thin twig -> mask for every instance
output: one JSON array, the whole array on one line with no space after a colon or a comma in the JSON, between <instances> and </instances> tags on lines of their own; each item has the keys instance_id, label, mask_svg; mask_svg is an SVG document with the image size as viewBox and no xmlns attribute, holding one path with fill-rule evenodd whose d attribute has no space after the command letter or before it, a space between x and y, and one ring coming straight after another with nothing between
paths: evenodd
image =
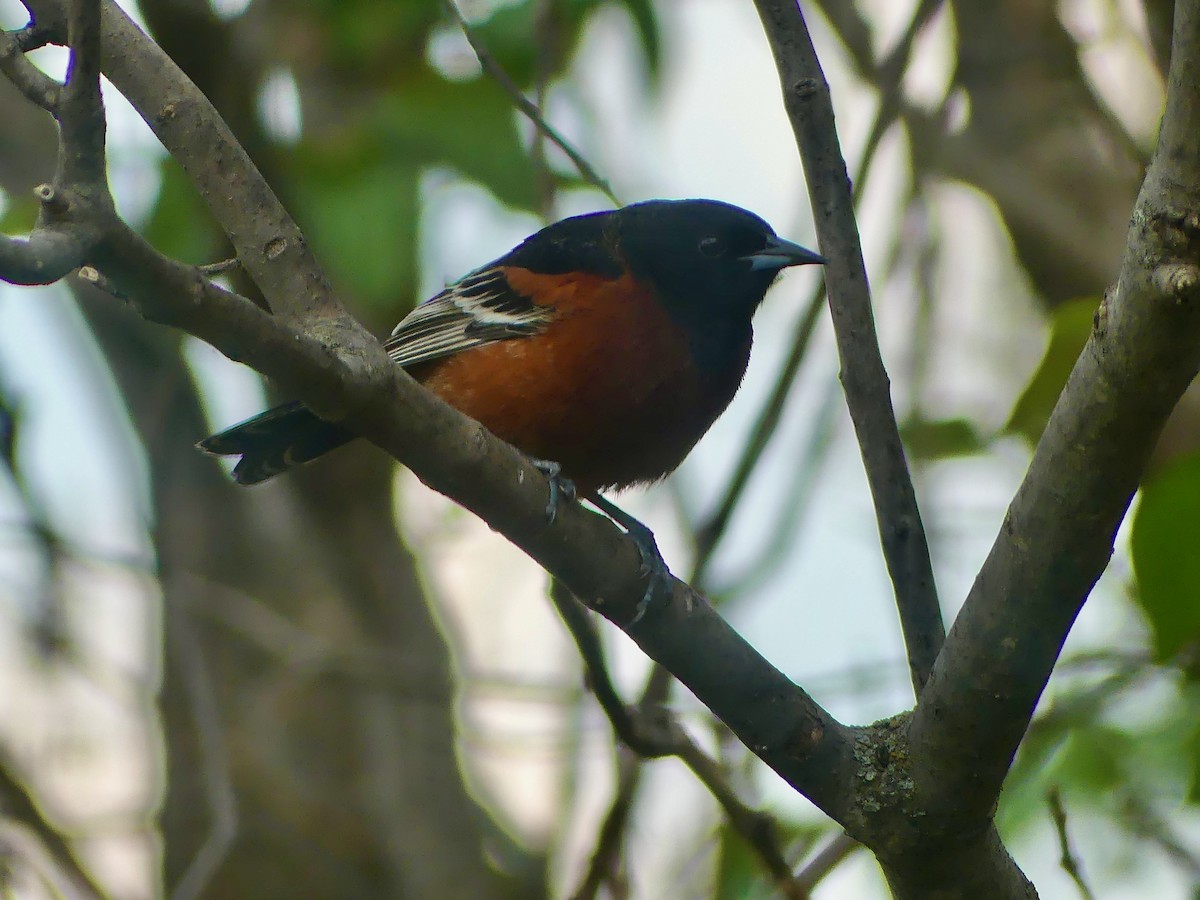
<instances>
[{"instance_id":1,"label":"thin twig","mask_svg":"<svg viewBox=\"0 0 1200 900\"><path fill-rule=\"evenodd\" d=\"M556 0L538 0L534 13L535 67L534 102L540 118L545 118L545 108L554 56L559 52L561 29ZM557 185L547 157L546 136L543 130L535 128L530 152L533 164L541 215L546 222L553 220Z\"/></svg>"},{"instance_id":2,"label":"thin twig","mask_svg":"<svg viewBox=\"0 0 1200 900\"><path fill-rule=\"evenodd\" d=\"M25 51L20 39L22 32L0 32L0 70L27 100L47 111L57 114L62 88L61 83L43 72L30 62L24 55Z\"/></svg>"},{"instance_id":3,"label":"thin twig","mask_svg":"<svg viewBox=\"0 0 1200 900\"><path fill-rule=\"evenodd\" d=\"M454 0L444 0L444 4L458 24L473 49L483 68L509 95L518 109L532 122L537 130L562 150L575 166L583 180L603 193L617 206L622 205L607 181L601 177L580 153L552 126L547 122L537 104L530 100L491 54L465 18Z\"/></svg>"},{"instance_id":4,"label":"thin twig","mask_svg":"<svg viewBox=\"0 0 1200 900\"><path fill-rule=\"evenodd\" d=\"M799 885L780 844L774 816L742 803L718 765L689 737L681 731L676 755L685 763L701 783L705 785L721 807L729 824L750 846L770 873L781 893L789 900L807 900L810 892Z\"/></svg>"},{"instance_id":5,"label":"thin twig","mask_svg":"<svg viewBox=\"0 0 1200 900\"><path fill-rule=\"evenodd\" d=\"M909 657L913 686L918 695L929 675L945 636L926 538L891 399L889 381L880 353L846 166L838 142L829 90L801 11L792 0L755 0L779 69L784 98L806 174L821 250L831 260L825 271L848 408L855 427L875 507L885 557L894 588Z\"/></svg>"},{"instance_id":6,"label":"thin twig","mask_svg":"<svg viewBox=\"0 0 1200 900\"><path fill-rule=\"evenodd\" d=\"M579 886L571 896L572 900L594 900L603 884L617 881L620 877L620 857L628 824L632 813L635 797L642 778L643 769L637 756L618 747L618 778L613 800L599 830L597 842L584 877Z\"/></svg>"},{"instance_id":7,"label":"thin twig","mask_svg":"<svg viewBox=\"0 0 1200 900\"><path fill-rule=\"evenodd\" d=\"M838 414L841 408L837 381L831 377L828 386L822 389L824 396L816 413L811 421L806 443L798 455L798 460L791 474L790 482L776 492L783 500L778 504L781 510L776 521L764 529L767 538L752 560L742 564L741 569L723 583L704 586L724 602L729 602L730 598L752 595L755 589L776 569L779 562L786 558L794 543L800 538L799 529L806 515L811 509L811 499L819 483L822 468L837 435Z\"/></svg>"},{"instance_id":8,"label":"thin twig","mask_svg":"<svg viewBox=\"0 0 1200 900\"><path fill-rule=\"evenodd\" d=\"M190 900L204 896L218 868L227 855L238 833L238 811L229 767L230 761L211 675L185 606L176 596L173 607L167 614L167 638L174 651L172 658L189 700L199 748L206 803L212 819L208 834L170 893L171 900ZM164 585L168 597L179 590L172 591Z\"/></svg>"},{"instance_id":9,"label":"thin twig","mask_svg":"<svg viewBox=\"0 0 1200 900\"><path fill-rule=\"evenodd\" d=\"M619 740L642 758L654 758L673 753L667 732L660 728L651 730L647 717L625 705L612 681L592 614L556 580L551 585L551 598L575 642L583 662L588 681L588 686L610 722Z\"/></svg>"},{"instance_id":10,"label":"thin twig","mask_svg":"<svg viewBox=\"0 0 1200 900\"><path fill-rule=\"evenodd\" d=\"M591 614L556 581L552 586L551 595L581 654L592 690L622 743L638 756L627 763L636 771L645 759L673 756L680 758L717 801L734 831L743 837L759 857L784 895L792 900L801 900L808 895L796 891L789 864L778 841L773 817L742 802L716 763L690 737L670 712L657 702L658 680L651 681L642 703L632 709L622 702L611 680ZM618 790L599 838L588 875L576 896L589 896L602 874L612 870L612 857L619 845L610 830L628 820L627 807L631 806L639 781L630 777L619 779Z\"/></svg>"},{"instance_id":11,"label":"thin twig","mask_svg":"<svg viewBox=\"0 0 1200 900\"><path fill-rule=\"evenodd\" d=\"M106 276L93 266L81 266L77 273L78 278L100 291L114 298L126 303L130 302L130 297L122 291Z\"/></svg>"},{"instance_id":12,"label":"thin twig","mask_svg":"<svg viewBox=\"0 0 1200 900\"><path fill-rule=\"evenodd\" d=\"M228 272L241 267L241 261L237 256L213 263L198 265L198 270L207 276L214 277Z\"/></svg>"},{"instance_id":13,"label":"thin twig","mask_svg":"<svg viewBox=\"0 0 1200 900\"><path fill-rule=\"evenodd\" d=\"M1128 791L1121 804L1121 812L1132 832L1137 835L1156 844L1172 861L1186 872L1189 879L1194 883L1200 882L1200 854L1174 832L1168 821L1158 814L1145 799Z\"/></svg>"},{"instance_id":14,"label":"thin twig","mask_svg":"<svg viewBox=\"0 0 1200 900\"><path fill-rule=\"evenodd\" d=\"M1059 788L1053 788L1047 792L1046 798L1052 820L1055 827L1060 853L1060 866L1074 882L1084 900L1094 900L1095 896L1085 880L1081 865L1072 850L1068 832L1067 816Z\"/></svg>"},{"instance_id":15,"label":"thin twig","mask_svg":"<svg viewBox=\"0 0 1200 900\"><path fill-rule=\"evenodd\" d=\"M806 356L813 332L826 298L824 277L815 287L798 322L789 354L772 390L761 410L716 511L697 530L695 551L697 560L691 582L698 589L702 589L703 575L717 545L724 534L749 481L778 424L795 383L797 373ZM880 77L882 96L852 182L852 203L857 207L870 176L882 139L898 116L903 72L907 67L916 35L941 4L942 0L922 0L901 40L878 69L888 77Z\"/></svg>"},{"instance_id":16,"label":"thin twig","mask_svg":"<svg viewBox=\"0 0 1200 900\"><path fill-rule=\"evenodd\" d=\"M824 283L822 279L814 290L798 322L789 355L771 393L761 409L716 511L696 529L696 561L690 582L700 589L714 551L728 529L729 524L762 455L774 434L796 382L796 375L805 358L825 301Z\"/></svg>"},{"instance_id":17,"label":"thin twig","mask_svg":"<svg viewBox=\"0 0 1200 900\"><path fill-rule=\"evenodd\" d=\"M862 845L844 832L839 831L821 848L811 857L796 876L796 881L803 890L810 892L830 873Z\"/></svg>"}]
</instances>

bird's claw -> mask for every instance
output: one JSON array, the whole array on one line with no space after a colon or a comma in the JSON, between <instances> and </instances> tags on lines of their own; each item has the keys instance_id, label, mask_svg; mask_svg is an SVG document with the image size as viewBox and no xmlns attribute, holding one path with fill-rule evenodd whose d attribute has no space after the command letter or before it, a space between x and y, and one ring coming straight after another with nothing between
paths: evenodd
<instances>
[{"instance_id":1,"label":"bird's claw","mask_svg":"<svg viewBox=\"0 0 1200 900\"><path fill-rule=\"evenodd\" d=\"M631 529L626 525L627 533L637 548L641 561L639 573L647 579L645 591L635 610L635 615L629 623L630 626L636 625L643 617L660 591L669 588L672 578L671 572L662 557L652 531L642 523L634 521L639 528Z\"/></svg>"},{"instance_id":2,"label":"bird's claw","mask_svg":"<svg viewBox=\"0 0 1200 900\"><path fill-rule=\"evenodd\" d=\"M664 590L670 587L673 577L659 550L652 530L647 526L598 494L588 495L588 501L623 528L638 550L641 562L639 570L641 576L647 579L645 593L637 605L634 616L627 627L632 626L641 621L655 599Z\"/></svg>"},{"instance_id":3,"label":"bird's claw","mask_svg":"<svg viewBox=\"0 0 1200 900\"><path fill-rule=\"evenodd\" d=\"M548 524L553 524L556 518L559 505L561 501L572 502L577 498L575 483L561 474L561 465L555 461L549 460L534 459L530 461L536 469L544 474L547 479L549 495L545 513Z\"/></svg>"}]
</instances>

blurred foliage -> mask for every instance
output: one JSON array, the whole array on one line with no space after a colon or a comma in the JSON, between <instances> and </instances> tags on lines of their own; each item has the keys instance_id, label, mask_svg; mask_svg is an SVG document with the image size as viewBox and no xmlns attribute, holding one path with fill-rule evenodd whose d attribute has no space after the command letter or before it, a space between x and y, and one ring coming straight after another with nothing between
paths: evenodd
<instances>
[{"instance_id":1,"label":"blurred foliage","mask_svg":"<svg viewBox=\"0 0 1200 900\"><path fill-rule=\"evenodd\" d=\"M1093 298L1085 298L1062 304L1051 313L1051 330L1047 347L1041 362L1016 404L1004 431L1022 436L1032 444L1039 439L1070 373L1092 330L1097 301Z\"/></svg>"},{"instance_id":2,"label":"blurred foliage","mask_svg":"<svg viewBox=\"0 0 1200 900\"><path fill-rule=\"evenodd\" d=\"M1200 453L1183 458L1156 474L1142 487L1141 500L1134 516L1131 538L1137 600L1152 626L1155 655L1161 660L1169 660L1185 649L1194 648L1200 637Z\"/></svg>"},{"instance_id":3,"label":"blurred foliage","mask_svg":"<svg viewBox=\"0 0 1200 900\"><path fill-rule=\"evenodd\" d=\"M542 65L556 71L565 65L589 15L605 5L624 7L634 25L648 74L657 77L661 60L661 39L655 14L649 0L566 0L554 3L524 2L502 7L476 29L489 49L516 81L524 87L533 87ZM547 17L551 19L549 26L559 41L556 46L548 47L529 40L529 35L538 33Z\"/></svg>"},{"instance_id":4,"label":"blurred foliage","mask_svg":"<svg viewBox=\"0 0 1200 900\"><path fill-rule=\"evenodd\" d=\"M997 820L1003 834L1014 834L1038 820L1048 818L1047 794L1055 789L1062 792L1070 816L1107 818L1118 828L1165 847L1187 848L1173 833L1173 822L1190 804L1193 814L1200 795L1200 689L1180 679L1176 672L1146 666L1141 659L1108 660L1115 670L1086 688L1061 694L1032 724L1004 789ZM1156 822L1152 808L1158 803L1174 811L1170 817ZM1107 866L1119 866L1117 860L1091 860L1098 874ZM1134 723L1127 714L1131 706L1140 710L1143 717Z\"/></svg>"},{"instance_id":5,"label":"blurred foliage","mask_svg":"<svg viewBox=\"0 0 1200 900\"><path fill-rule=\"evenodd\" d=\"M26 234L33 228L39 209L38 204L32 196L6 195L0 207L4 212L0 217L0 233L8 235L15 235Z\"/></svg>"},{"instance_id":6,"label":"blurred foliage","mask_svg":"<svg viewBox=\"0 0 1200 900\"><path fill-rule=\"evenodd\" d=\"M214 255L220 253L212 227L207 227L207 211L186 173L173 157L165 156L160 163L160 182L157 200L147 220L142 227L143 234L157 249L171 257L195 264L212 263Z\"/></svg>"},{"instance_id":7,"label":"blurred foliage","mask_svg":"<svg viewBox=\"0 0 1200 900\"><path fill-rule=\"evenodd\" d=\"M777 890L764 868L761 858L744 838L730 827L722 827L718 832L719 853L713 896L714 900L753 900L778 896ZM827 826L810 822L787 821L781 818L775 818L775 833L780 846L788 849L789 857L794 858L803 854L792 850L806 851L830 833Z\"/></svg>"},{"instance_id":8,"label":"blurred foliage","mask_svg":"<svg viewBox=\"0 0 1200 900\"><path fill-rule=\"evenodd\" d=\"M901 428L901 436L909 456L915 460L934 461L948 458L972 455L983 451L986 446L984 440L972 422L964 418L937 420L924 419L917 415L904 422Z\"/></svg>"},{"instance_id":9,"label":"blurred foliage","mask_svg":"<svg viewBox=\"0 0 1200 900\"><path fill-rule=\"evenodd\" d=\"M266 16L269 39L260 41L238 74L235 58L211 77L262 82L265 72L290 71L297 87L302 125L299 140L284 147L255 123L232 123L247 147L263 147L255 158L290 207L346 299L361 308L373 326L399 318L416 299L422 175L431 170L449 171L488 190L502 205L539 214L538 175L529 143L534 127L515 111L512 98L492 79L477 72L444 71L434 47L438 39L459 35L442 3L423 0L384 4L322 2L307 4L256 4L247 15ZM529 0L507 4L471 25L491 55L529 96L565 73L593 15L609 6L629 15L649 77L657 76L661 57L660 34L649 0L572 0L558 4ZM146 233L164 252L191 261L206 261L215 253L213 227L177 165L168 158L161 163L162 187ZM560 185L579 184L574 171L552 171L550 176ZM212 83L204 89L221 94L221 88ZM460 37L462 53L473 52ZM224 27L240 28L240 19Z\"/></svg>"}]
</instances>

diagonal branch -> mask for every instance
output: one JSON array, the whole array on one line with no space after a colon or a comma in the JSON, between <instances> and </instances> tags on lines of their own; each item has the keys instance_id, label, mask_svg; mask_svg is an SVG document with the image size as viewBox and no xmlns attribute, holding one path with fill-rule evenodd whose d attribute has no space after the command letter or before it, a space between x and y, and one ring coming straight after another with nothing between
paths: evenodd
<instances>
[{"instance_id":1,"label":"diagonal branch","mask_svg":"<svg viewBox=\"0 0 1200 900\"><path fill-rule=\"evenodd\" d=\"M288 318L316 323L331 320L345 322L343 312L301 232L212 105L157 45L150 41L112 0L101 0L101 18L104 75L127 97L163 144L181 164L230 239L244 268L265 293L273 311ZM63 22L67 6L65 0L27 0L39 24Z\"/></svg>"},{"instance_id":2,"label":"diagonal branch","mask_svg":"<svg viewBox=\"0 0 1200 900\"><path fill-rule=\"evenodd\" d=\"M16 238L0 235L0 272L9 283L24 285L42 285L54 283L79 267L86 258L86 247L83 237L74 229L38 228L27 238Z\"/></svg>"},{"instance_id":3,"label":"diagonal branch","mask_svg":"<svg viewBox=\"0 0 1200 900\"><path fill-rule=\"evenodd\" d=\"M799 319L787 359L766 402L762 408L716 511L697 528L696 545L697 564L692 583L696 584L710 562L713 551L724 535L747 485L780 420L804 358L826 297L823 274ZM942 0L922 0L906 31L895 49L879 67L881 84L884 88L852 185L851 199L856 210L871 173L882 139L898 116L904 75L916 36L941 5Z\"/></svg>"},{"instance_id":4,"label":"diagonal branch","mask_svg":"<svg viewBox=\"0 0 1200 900\"><path fill-rule=\"evenodd\" d=\"M880 354L846 166L838 144L830 93L801 13L794 0L754 0L779 68L785 103L804 165L821 252L831 260L825 271L848 408L854 424L872 494L886 562L893 584L908 652L912 681L918 693L925 683L945 636L926 539L891 402L890 385Z\"/></svg>"},{"instance_id":5,"label":"diagonal branch","mask_svg":"<svg viewBox=\"0 0 1200 900\"><path fill-rule=\"evenodd\" d=\"M605 883L614 881L620 872L620 858L633 807L633 803L644 769L639 759L631 753L623 753L618 746L618 775L612 803L600 826L595 849L579 886L571 895L571 900L594 900Z\"/></svg>"},{"instance_id":6,"label":"diagonal branch","mask_svg":"<svg viewBox=\"0 0 1200 900\"><path fill-rule=\"evenodd\" d=\"M30 49L21 41L21 36L29 33L28 29L24 32L0 32L0 70L27 100L53 114L57 114L62 86L59 82L43 72L30 62L24 55Z\"/></svg>"},{"instance_id":7,"label":"diagonal branch","mask_svg":"<svg viewBox=\"0 0 1200 900\"><path fill-rule=\"evenodd\" d=\"M978 575L914 715L911 731L917 782L949 829L989 811L1074 619L1110 557L1115 536L1165 420L1200 368L1200 146L1194 138L1200 131L1200 0L1180 0L1176 7L1174 41L1166 103L1158 147L1134 209L1119 281L1098 312L1093 332L1060 397L990 553Z\"/></svg>"}]
</instances>

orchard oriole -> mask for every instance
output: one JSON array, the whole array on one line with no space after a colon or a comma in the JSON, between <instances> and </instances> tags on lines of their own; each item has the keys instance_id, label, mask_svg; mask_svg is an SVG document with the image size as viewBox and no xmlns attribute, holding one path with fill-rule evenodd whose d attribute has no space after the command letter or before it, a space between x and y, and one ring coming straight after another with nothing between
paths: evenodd
<instances>
[{"instance_id":1,"label":"orchard oriole","mask_svg":"<svg viewBox=\"0 0 1200 900\"><path fill-rule=\"evenodd\" d=\"M654 201L568 218L543 228L500 259L472 272L415 309L399 323L384 345L390 356L427 389L538 461L551 478L551 516L555 507L558 471L591 501L599 490L655 481L674 470L733 398L747 368L752 338L751 317L783 267L826 262L820 255L776 236L769 224L742 208L711 200ZM254 484L327 453L357 437L344 426L322 420L295 401L270 410L200 442L201 449L217 455L241 455L232 475L239 484ZM633 533L639 525L600 497L597 505Z\"/></svg>"}]
</instances>

